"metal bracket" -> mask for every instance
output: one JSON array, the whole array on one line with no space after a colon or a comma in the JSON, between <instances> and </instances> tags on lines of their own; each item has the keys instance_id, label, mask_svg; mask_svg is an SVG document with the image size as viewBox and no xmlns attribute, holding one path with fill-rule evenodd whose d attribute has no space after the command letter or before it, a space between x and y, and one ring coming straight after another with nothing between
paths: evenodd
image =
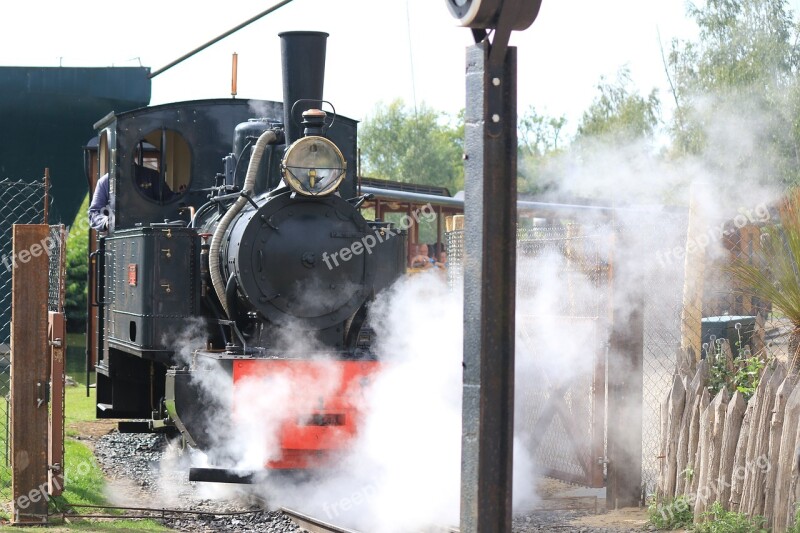
<instances>
[{"instance_id":1,"label":"metal bracket","mask_svg":"<svg viewBox=\"0 0 800 533\"><path fill-rule=\"evenodd\" d=\"M46 404L50 402L50 386L49 382L37 382L37 408L39 408Z\"/></svg>"},{"instance_id":2,"label":"metal bracket","mask_svg":"<svg viewBox=\"0 0 800 533\"><path fill-rule=\"evenodd\" d=\"M245 190L241 191L240 196L245 198L253 207L253 208L257 210L259 209L259 205L253 200L248 191Z\"/></svg>"},{"instance_id":3,"label":"metal bracket","mask_svg":"<svg viewBox=\"0 0 800 533\"><path fill-rule=\"evenodd\" d=\"M493 138L500 137L505 126L502 122L503 118L505 85L508 81L505 77L505 62L516 10L510 9L502 9L500 14L496 28L493 32L493 37L490 42L488 33L485 38L489 45L489 52L486 67L486 73L489 83L487 89L487 114L485 118L487 134Z\"/></svg>"}]
</instances>

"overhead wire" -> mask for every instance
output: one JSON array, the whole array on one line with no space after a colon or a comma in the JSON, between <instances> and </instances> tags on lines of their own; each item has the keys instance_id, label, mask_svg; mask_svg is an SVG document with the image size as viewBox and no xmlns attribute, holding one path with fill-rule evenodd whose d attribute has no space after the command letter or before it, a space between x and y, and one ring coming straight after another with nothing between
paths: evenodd
<instances>
[{"instance_id":1,"label":"overhead wire","mask_svg":"<svg viewBox=\"0 0 800 533\"><path fill-rule=\"evenodd\" d=\"M410 67L412 91L412 95L414 107L415 119L417 115L417 104L415 80L413 48L411 33L410 1L411 0L406 0L407 30L408 43Z\"/></svg>"},{"instance_id":2,"label":"overhead wire","mask_svg":"<svg viewBox=\"0 0 800 533\"><path fill-rule=\"evenodd\" d=\"M248 25L273 12L294 0L282 0L266 10L254 16L233 28L178 58L167 65L151 73L148 77L151 79L214 44Z\"/></svg>"}]
</instances>

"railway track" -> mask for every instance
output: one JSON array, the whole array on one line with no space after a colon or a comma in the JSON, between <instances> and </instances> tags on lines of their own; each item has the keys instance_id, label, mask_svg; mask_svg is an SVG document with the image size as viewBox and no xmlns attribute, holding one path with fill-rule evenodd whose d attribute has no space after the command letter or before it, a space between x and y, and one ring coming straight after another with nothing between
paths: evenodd
<instances>
[{"instance_id":1,"label":"railway track","mask_svg":"<svg viewBox=\"0 0 800 533\"><path fill-rule=\"evenodd\" d=\"M284 514L288 515L298 526L312 533L359 533L359 532L349 529L337 526L301 513L298 511L290 509L284 507L280 509Z\"/></svg>"},{"instance_id":2,"label":"railway track","mask_svg":"<svg viewBox=\"0 0 800 533\"><path fill-rule=\"evenodd\" d=\"M284 508L279 509L285 514L289 516L295 524L311 533L360 533L358 531L337 526L301 513L295 510ZM417 532L420 533L458 533L460 529L452 527L433 527Z\"/></svg>"}]
</instances>

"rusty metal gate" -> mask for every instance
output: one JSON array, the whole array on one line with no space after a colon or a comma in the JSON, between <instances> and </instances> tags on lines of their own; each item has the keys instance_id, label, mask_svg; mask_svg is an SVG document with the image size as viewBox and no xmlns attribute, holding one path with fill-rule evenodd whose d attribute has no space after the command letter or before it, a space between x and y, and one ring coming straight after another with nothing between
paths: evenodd
<instances>
[{"instance_id":1,"label":"rusty metal gate","mask_svg":"<svg viewBox=\"0 0 800 533\"><path fill-rule=\"evenodd\" d=\"M542 474L589 487L604 486L605 428L605 363L610 313L610 246L613 241L610 229L567 224L562 226L538 227L518 231L517 305L517 401L515 412L517 434L537 461Z\"/></svg>"},{"instance_id":2,"label":"rusty metal gate","mask_svg":"<svg viewBox=\"0 0 800 533\"><path fill-rule=\"evenodd\" d=\"M61 475L64 452L64 372L65 330L64 325L66 228L62 225L46 226L51 201L48 181L23 181L3 179L0 183L0 254L2 261L0 271L0 334L0 383L5 401L0 404L0 456L0 500L6 502L12 499L12 490L16 481L23 487L23 479L31 473L38 479L49 483L48 490L49 495L60 495L63 482ZM36 383L10 379L13 359L10 348L12 335L12 279L29 264L37 263L41 270L40 288L41 299L35 303L45 311L43 329L48 335L40 341L44 349L37 351L46 366L44 377ZM24 441L31 433L26 415L15 406L14 388L34 391L50 401L45 408L48 427L34 440L44 443L44 448L30 448ZM37 238L31 247L12 251L12 234L19 227L37 228ZM15 507L13 516L5 505L0 512L0 522L10 519L28 521ZM25 375L31 369L23 368L16 374ZM41 522L44 515L37 515L33 521ZM14 424L25 429L14 433ZM14 456L14 445L23 451ZM15 422L12 415L15 411L19 421ZM24 489L16 488L16 494ZM44 459L37 462L34 457Z\"/></svg>"},{"instance_id":3,"label":"rusty metal gate","mask_svg":"<svg viewBox=\"0 0 800 533\"><path fill-rule=\"evenodd\" d=\"M517 273L515 434L535 461L539 474L588 487L604 487L605 463L606 377L605 366L610 316L611 269L609 259L614 236L611 228L568 225L538 226L518 230ZM448 259L451 264L451 284L461 284L459 273L463 247L463 230L447 233Z\"/></svg>"}]
</instances>

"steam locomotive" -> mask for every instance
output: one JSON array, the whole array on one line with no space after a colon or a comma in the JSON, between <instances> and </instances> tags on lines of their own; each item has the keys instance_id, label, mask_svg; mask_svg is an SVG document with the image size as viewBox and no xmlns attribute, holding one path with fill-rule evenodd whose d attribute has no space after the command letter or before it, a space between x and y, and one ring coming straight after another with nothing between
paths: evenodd
<instances>
[{"instance_id":1,"label":"steam locomotive","mask_svg":"<svg viewBox=\"0 0 800 533\"><path fill-rule=\"evenodd\" d=\"M254 397L242 396L247 384L256 384L256 397L269 397L269 378L280 374L297 383L288 401L256 416L277 417L278 453L266 457L260 467L270 469L310 469L325 464L343 450L357 430L362 411L359 401L381 364L372 349L373 334L366 326L371 299L405 272L406 234L385 221L364 219L359 209L367 196L356 194L357 122L326 110L322 95L327 34L320 32L281 32L283 102L225 99L180 102L109 114L94 125L99 134L84 153L91 182L108 172L110 190L109 229L90 244L88 355L97 372L97 417L121 419L120 431L165 431L208 453L212 465L191 470L190 480L247 482L251 474L230 451L216 453L220 440L235 434L236 413L246 411ZM315 386L323 374L334 381L333 386ZM328 259L341 251L335 264ZM209 373L218 376L210 386Z\"/></svg>"}]
</instances>

